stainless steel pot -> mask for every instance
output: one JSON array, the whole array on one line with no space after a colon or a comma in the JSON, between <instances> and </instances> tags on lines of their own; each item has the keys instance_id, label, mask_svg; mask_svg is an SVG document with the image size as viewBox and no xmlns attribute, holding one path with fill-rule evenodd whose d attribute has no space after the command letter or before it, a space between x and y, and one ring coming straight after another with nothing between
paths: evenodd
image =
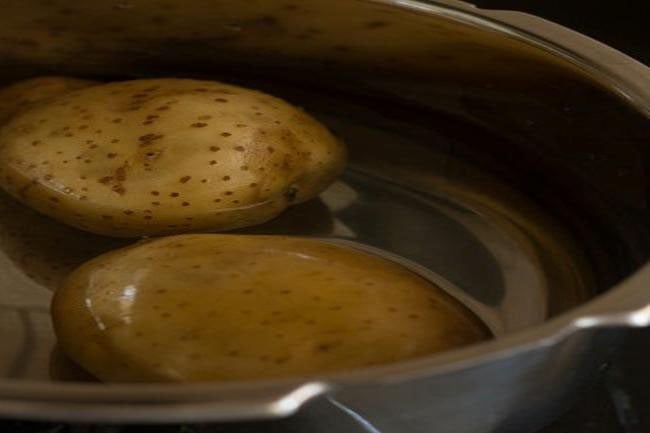
<instances>
[{"instance_id":1,"label":"stainless steel pot","mask_svg":"<svg viewBox=\"0 0 650 433\"><path fill-rule=\"evenodd\" d=\"M300 103L330 125L350 143L352 159L349 173L317 202L291 211L272 224L251 230L353 239L407 258L441 276L495 330L495 340L423 359L327 376L249 383L189 385L102 385L78 380L56 355L47 312L50 290L70 267L120 242L76 232L28 211L4 196L0 197L0 329L1 353L0 416L79 421L133 422L286 420L245 426L268 431L274 425L285 431L341 431L335 411L362 431L468 433L533 431L569 406L581 384L594 375L628 328L650 325L650 207L649 160L650 73L648 68L593 40L546 21L520 13L481 10L457 1L371 0L278 2L274 1L145 0L80 2L15 0L5 2L0 20L0 55L6 80L37 74L56 73L106 78L159 75L209 76L258 86ZM240 424L224 424L224 430L237 429Z\"/></svg>"}]
</instances>

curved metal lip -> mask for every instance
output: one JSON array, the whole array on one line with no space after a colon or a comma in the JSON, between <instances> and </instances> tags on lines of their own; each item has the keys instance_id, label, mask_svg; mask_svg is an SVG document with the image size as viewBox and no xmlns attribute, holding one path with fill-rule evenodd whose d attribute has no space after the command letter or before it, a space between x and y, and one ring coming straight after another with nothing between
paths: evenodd
<instances>
[{"instance_id":1,"label":"curved metal lip","mask_svg":"<svg viewBox=\"0 0 650 433\"><path fill-rule=\"evenodd\" d=\"M311 398L349 386L387 384L459 371L531 350L551 346L580 330L611 326L650 326L650 295L643 295L643 288L650 285L650 264L646 264L628 280L584 304L540 325L492 340L432 356L399 363L314 377L221 384L107 384L32 382L20 380L7 380L0 382L0 414L25 415L34 418L58 418L95 421L118 416L120 421L170 421L187 419L200 420L271 418L291 415ZM409 0L365 0L372 2L442 16L469 25L500 32L559 56L578 67L625 99L650 118L650 75L647 67L617 51L563 27L533 16L507 11L484 11L464 3ZM558 32L565 38L573 38L572 49L562 41L554 40L551 33ZM523 29L517 23L536 26L537 34ZM605 57L613 60L602 66L596 59Z\"/></svg>"},{"instance_id":2,"label":"curved metal lip","mask_svg":"<svg viewBox=\"0 0 650 433\"><path fill-rule=\"evenodd\" d=\"M539 48L557 56L578 68L602 85L625 100L646 116L650 118L650 68L638 61L596 40L560 25L536 16L517 11L480 9L473 5L460 0L364 0L369 2L396 6L420 12L439 15L464 24L501 33L510 36L535 48Z\"/></svg>"}]
</instances>

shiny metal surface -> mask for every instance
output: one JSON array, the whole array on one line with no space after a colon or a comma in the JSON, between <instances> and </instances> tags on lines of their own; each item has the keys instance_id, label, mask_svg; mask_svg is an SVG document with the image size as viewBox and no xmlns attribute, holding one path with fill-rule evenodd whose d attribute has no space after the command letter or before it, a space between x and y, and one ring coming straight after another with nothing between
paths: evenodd
<instances>
[{"instance_id":1,"label":"shiny metal surface","mask_svg":"<svg viewBox=\"0 0 650 433\"><path fill-rule=\"evenodd\" d=\"M405 257L450 282L499 335L494 341L420 360L325 377L221 386L103 385L79 380L83 375L50 354L54 346L47 310L51 290L74 265L124 242L79 233L26 210L2 196L0 202L0 340L4 342L0 360L0 415L91 421L247 420L295 415L286 421L290 431L317 431L318 419L333 407L343 411L364 431L409 432L518 432L522 418L529 429L541 425L566 406L579 385L591 376L621 334L604 328L650 324L649 267L642 267L650 255L648 216L647 150L650 77L645 67L593 41L535 18L506 12L482 11L454 2L451 6L417 1L310 1L283 4L273 1L229 2L186 1L181 9L166 1L93 2L7 1L0 23L0 53L8 79L51 72L96 77L167 75L205 76L254 85L303 105L342 136L351 148L351 165L344 177L317 201L293 209L279 219L249 232L289 233L350 239Z\"/></svg>"}]
</instances>

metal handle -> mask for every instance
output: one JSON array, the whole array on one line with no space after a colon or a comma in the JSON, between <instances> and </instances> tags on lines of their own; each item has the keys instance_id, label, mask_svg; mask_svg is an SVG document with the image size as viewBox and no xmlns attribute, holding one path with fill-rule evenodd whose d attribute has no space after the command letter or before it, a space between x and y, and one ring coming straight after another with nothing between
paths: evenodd
<instances>
[{"instance_id":1,"label":"metal handle","mask_svg":"<svg viewBox=\"0 0 650 433\"><path fill-rule=\"evenodd\" d=\"M31 385L6 383L0 384L0 416L27 417L34 419L73 419L79 422L110 422L118 419L122 422L145 422L154 419L158 422L176 422L189 419L198 422L204 420L213 421L247 419L265 419L286 417L295 413L310 400L328 393L332 389L328 383L316 381L264 387L257 384L247 386L221 387L217 392L209 385L183 385L182 389L169 394L169 385L150 385L145 388L128 385L111 385L111 400L107 402L105 390L89 384L37 384Z\"/></svg>"}]
</instances>

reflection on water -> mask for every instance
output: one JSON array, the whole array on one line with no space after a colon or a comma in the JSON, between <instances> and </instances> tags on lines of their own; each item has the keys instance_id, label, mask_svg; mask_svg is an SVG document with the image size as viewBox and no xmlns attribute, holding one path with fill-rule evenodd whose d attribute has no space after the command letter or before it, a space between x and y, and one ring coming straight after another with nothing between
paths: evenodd
<instances>
[{"instance_id":1,"label":"reflection on water","mask_svg":"<svg viewBox=\"0 0 650 433\"><path fill-rule=\"evenodd\" d=\"M479 301L492 306L497 306L503 299L505 290L502 271L494 256L470 230L451 215L450 212L467 213L467 210L458 209L453 205L425 195L412 194L385 181L381 181L351 171L344 177L350 184L361 183L359 200L354 205L342 210L337 216L353 233L357 240L404 256L441 275L457 286L463 288Z\"/></svg>"},{"instance_id":2,"label":"reflection on water","mask_svg":"<svg viewBox=\"0 0 650 433\"><path fill-rule=\"evenodd\" d=\"M0 249L25 275L39 284L53 290L57 287L69 272L84 262L104 252L130 244L133 240L114 239L88 233L66 226L38 213L19 203L5 193L0 191Z\"/></svg>"},{"instance_id":3,"label":"reflection on water","mask_svg":"<svg viewBox=\"0 0 650 433\"><path fill-rule=\"evenodd\" d=\"M266 224L241 230L242 233L264 233L345 238L380 248L405 257L441 275L457 286L461 287L479 301L492 306L499 306L505 291L502 271L494 256L470 230L453 217L453 213L470 213L448 202L401 188L388 182L351 169L344 174L342 179L322 194L320 199L298 205Z\"/></svg>"},{"instance_id":4,"label":"reflection on water","mask_svg":"<svg viewBox=\"0 0 650 433\"><path fill-rule=\"evenodd\" d=\"M399 176L392 176L389 168L376 165L376 161L366 157L351 161L351 168L318 199L295 206L273 221L240 232L344 238L383 249L411 260L438 274L483 306L500 329L512 330L538 323L548 315L544 271L536 260L543 251L536 251L528 234L510 226L504 216L488 212L490 206L501 206L500 212L505 213L505 202L485 195L472 196L470 187L457 188L452 201L441 186L445 184L444 169L437 176L411 170L407 184L399 184ZM13 365L30 362L33 350L40 352L49 351L54 342L47 313L48 296L43 295L43 287L54 288L69 271L81 263L109 250L129 244L134 241L108 238L87 233L57 223L26 208L4 195L0 195L0 244L5 258L11 261L10 274L14 276L14 284L0 283L0 301L9 295L14 297L13 305L26 310L29 320L21 325L26 333L21 334L13 331L16 325L3 324L0 333L15 344L2 355ZM69 368L55 355L48 369L55 380L74 380L75 375L66 373ZM37 300L41 319L37 325L39 337L32 337L30 305L34 305L32 300ZM382 151L388 154L394 151L391 134L385 133ZM572 284L572 290L576 290L575 281L556 280L557 286ZM478 201L467 207L462 201L472 197ZM430 168L438 156L430 154L427 163ZM408 158L423 158L415 150ZM380 149L374 150L381 161ZM10 376L24 376L13 371ZM450 161L445 158L445 167L449 167ZM573 269L569 262L563 265Z\"/></svg>"},{"instance_id":5,"label":"reflection on water","mask_svg":"<svg viewBox=\"0 0 650 433\"><path fill-rule=\"evenodd\" d=\"M281 234L301 236L328 236L332 231L334 220L330 210L321 198L317 198L289 208L277 217L269 222L256 226L236 230L235 233L248 234Z\"/></svg>"},{"instance_id":6,"label":"reflection on water","mask_svg":"<svg viewBox=\"0 0 650 433\"><path fill-rule=\"evenodd\" d=\"M349 170L318 199L295 206L270 222L237 232L345 238L387 250L430 269L479 303L506 333L537 324L561 310L551 304L560 299L562 308L569 308L586 297L585 278L576 259L576 247L558 225L525 197L491 176L455 157L453 151L458 141L467 139L496 140L474 124L468 137L459 134L457 129L445 127L448 117L427 113L425 122L412 123L411 112L401 114L396 106L386 113L353 99L342 101L342 94L310 93L310 89L283 89L279 83L275 94L290 96L339 134L351 149ZM48 365L33 353L50 353L54 340L47 312L51 292L71 270L80 264L107 251L130 244L135 240L114 239L83 232L66 226L34 212L0 192L0 268L4 272L0 284L0 305L7 309L21 309L29 312L26 321L13 313L0 314L0 338L7 340L0 361L11 365L28 364L32 359L45 370L7 370L10 377L41 378L49 373Z\"/></svg>"}]
</instances>

